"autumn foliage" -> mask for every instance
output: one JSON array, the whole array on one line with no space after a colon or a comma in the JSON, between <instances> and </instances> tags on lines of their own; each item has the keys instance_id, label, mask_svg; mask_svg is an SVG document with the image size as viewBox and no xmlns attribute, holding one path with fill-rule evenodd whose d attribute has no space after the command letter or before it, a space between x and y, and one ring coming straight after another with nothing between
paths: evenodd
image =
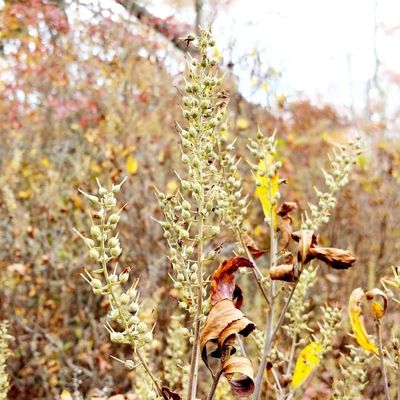
<instances>
[{"instance_id":1,"label":"autumn foliage","mask_svg":"<svg viewBox=\"0 0 400 400\"><path fill-rule=\"evenodd\" d=\"M6 1L0 7L0 118L2 143L0 147L0 321L6 321L0 348L0 371L6 371L10 399L59 399L64 392L63 399L144 398L142 393L154 392L157 398L186 400L194 333L193 322L199 322L198 397L204 399L211 394L218 400L260 395L269 399L361 398L372 399L395 398L400 356L398 338L400 183L400 153L397 113L386 113L382 97L369 102L369 113L350 118L332 106L273 94L268 110L242 96L228 60L222 60L214 42L209 54L223 79L213 93L215 104L199 106L211 130L216 124L219 154L209 156L209 165L216 163L220 184L229 195L210 209L212 223L205 227L204 258L195 259L188 250L201 234L192 232L201 214L191 195L194 187L185 190L191 206L182 207L185 176L182 169L183 132L193 123L192 103L184 104L184 97L196 97L194 92L185 92L189 78L185 57L199 57L194 38L188 35L192 27L173 18L138 15L122 1L110 8L101 4L80 4L74 1ZM140 318L153 334L142 350L161 387L155 387L129 346L111 342L105 325L111 308L107 295L96 296L81 274L91 283L88 253L80 237L89 238L92 224L99 224L99 216L89 210L90 201L79 192L98 193L96 178L109 189L126 178L117 200L120 213L118 241L124 249L118 256L118 277L125 272L140 291ZM327 154L343 155L360 134L361 146L352 156L348 180L331 196L323 170L337 178ZM182 217L181 235L172 245L184 249L192 274L180 277L165 227ZM182 287L192 280L194 296L182 299ZM195 318L196 298L204 287L205 293L201 310ZM321 211L321 199L329 203L326 214L313 215L314 204ZM195 265L204 260L200 290ZM341 384L350 378L354 383L350 389ZM392 73L390 83L398 88L399 82ZM170 202L169 215L159 204Z\"/></svg>"}]
</instances>

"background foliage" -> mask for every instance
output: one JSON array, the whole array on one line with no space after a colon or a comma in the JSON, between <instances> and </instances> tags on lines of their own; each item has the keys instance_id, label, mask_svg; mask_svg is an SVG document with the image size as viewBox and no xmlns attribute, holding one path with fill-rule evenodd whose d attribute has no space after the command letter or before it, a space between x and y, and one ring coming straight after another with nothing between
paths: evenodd
<instances>
[{"instance_id":1,"label":"background foliage","mask_svg":"<svg viewBox=\"0 0 400 400\"><path fill-rule=\"evenodd\" d=\"M2 143L0 147L0 297L0 319L9 321L12 355L9 361L10 399L54 399L66 388L85 394L101 389L104 396L129 392L136 377L111 360L109 354L123 351L108 342L103 326L104 304L93 296L80 276L85 258L83 250L71 228L84 229L87 218L77 189L95 190L95 176L119 182L126 174L129 178L121 197L128 204L121 223L121 240L125 248L122 263L133 267L134 276L141 276L142 296L149 308L157 311L147 317L157 321L153 362L161 372L164 367L161 362L166 340L164 333L171 325L171 310L177 304L168 274L170 270L162 229L151 219L161 217L153 187L171 192L176 186L174 171L179 161L175 120L181 119L179 103L183 86L184 42L180 40L194 27L171 18L161 19L138 11L136 2L120 2L109 7L90 2L30 0L22 1L8 0L1 6L0 61L0 122ZM239 157L247 158L247 137L255 137L258 123L264 132L278 131L278 154L284 165L280 173L290 182L290 192L282 189L285 199L299 203L302 210L315 198L314 185L322 186L321 169L327 161L325 156L334 143L344 143L357 132L362 134L365 149L350 182L342 192L331 220L321 233L320 242L351 250L357 257L357 265L344 278L335 272L323 273L312 293L311 308L328 303L342 306L355 286L373 287L398 261L400 254L399 230L400 224L400 145L398 139L399 110L387 112L384 93L379 90L369 92L367 112L348 118L328 104L315 104L304 98L289 100L271 93L271 106L265 108L251 102L238 91L238 78L232 71L232 65L225 62L220 66L226 73L224 90L231 92L229 140L235 139ZM305 399L329 396L335 371L335 356L305 393ZM253 200L247 222L254 238L264 249L267 235L261 208ZM343 331L336 339L332 352L337 358L351 340ZM254 192L252 178L246 163L240 163L248 193ZM366 398L378 398L383 389L378 384L367 386ZM263 72L259 90L267 89L265 84L277 77ZM169 7L192 7L191 1L173 1ZM257 66L257 56L248 54L246 63ZM388 321L397 322L394 310L389 310ZM398 88L399 82L392 74L391 84ZM218 7L229 7L229 2L218 2ZM203 18L213 6L208 4ZM380 74L370 84L379 82ZM392 334L399 333L395 324Z\"/></svg>"}]
</instances>

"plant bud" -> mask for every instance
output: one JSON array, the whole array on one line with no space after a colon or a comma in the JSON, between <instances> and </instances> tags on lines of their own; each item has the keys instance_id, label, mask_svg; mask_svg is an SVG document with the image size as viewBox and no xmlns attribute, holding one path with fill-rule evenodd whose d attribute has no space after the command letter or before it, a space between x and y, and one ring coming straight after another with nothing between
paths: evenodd
<instances>
[{"instance_id":1,"label":"plant bud","mask_svg":"<svg viewBox=\"0 0 400 400\"><path fill-rule=\"evenodd\" d=\"M97 288L97 289L102 287L102 282L98 279L92 279L91 282L91 284L93 288Z\"/></svg>"},{"instance_id":2,"label":"plant bud","mask_svg":"<svg viewBox=\"0 0 400 400\"><path fill-rule=\"evenodd\" d=\"M182 213L182 218L186 220L190 218L190 216L191 216L189 211L185 210L183 210Z\"/></svg>"},{"instance_id":3,"label":"plant bud","mask_svg":"<svg viewBox=\"0 0 400 400\"><path fill-rule=\"evenodd\" d=\"M113 309L109 312L108 316L110 319L115 320L117 319L119 315L118 310L114 309Z\"/></svg>"},{"instance_id":4,"label":"plant bud","mask_svg":"<svg viewBox=\"0 0 400 400\"><path fill-rule=\"evenodd\" d=\"M102 289L100 288L94 288L93 286L93 293L96 295L102 295Z\"/></svg>"},{"instance_id":5,"label":"plant bud","mask_svg":"<svg viewBox=\"0 0 400 400\"><path fill-rule=\"evenodd\" d=\"M120 299L119 297L121 303L125 305L129 303L130 299L129 295L125 293L124 293L120 295Z\"/></svg>"},{"instance_id":6,"label":"plant bud","mask_svg":"<svg viewBox=\"0 0 400 400\"><path fill-rule=\"evenodd\" d=\"M119 215L114 213L115 214L111 214L108 220L108 223L112 225L116 225L119 221L120 218Z\"/></svg>"},{"instance_id":7,"label":"plant bud","mask_svg":"<svg viewBox=\"0 0 400 400\"><path fill-rule=\"evenodd\" d=\"M145 322L140 322L138 326L138 329L140 333L142 333L146 332L147 328L147 326Z\"/></svg>"},{"instance_id":8,"label":"plant bud","mask_svg":"<svg viewBox=\"0 0 400 400\"><path fill-rule=\"evenodd\" d=\"M113 257L117 257L121 254L122 250L119 246L115 247L114 247L110 249L110 255Z\"/></svg>"},{"instance_id":9,"label":"plant bud","mask_svg":"<svg viewBox=\"0 0 400 400\"><path fill-rule=\"evenodd\" d=\"M139 307L137 303L135 302L131 302L133 303L130 303L128 308L129 312L134 313L136 313L139 309Z\"/></svg>"},{"instance_id":10,"label":"plant bud","mask_svg":"<svg viewBox=\"0 0 400 400\"><path fill-rule=\"evenodd\" d=\"M139 317L136 315L134 315L130 317L129 322L129 323L133 325L137 325L140 321Z\"/></svg>"},{"instance_id":11,"label":"plant bud","mask_svg":"<svg viewBox=\"0 0 400 400\"><path fill-rule=\"evenodd\" d=\"M193 254L194 250L194 248L190 246L186 247L186 251L185 249L187 255L189 255Z\"/></svg>"},{"instance_id":12,"label":"plant bud","mask_svg":"<svg viewBox=\"0 0 400 400\"><path fill-rule=\"evenodd\" d=\"M216 225L215 225L211 227L211 234L214 235L218 235L220 232L220 227Z\"/></svg>"},{"instance_id":13,"label":"plant bud","mask_svg":"<svg viewBox=\"0 0 400 400\"><path fill-rule=\"evenodd\" d=\"M124 272L119 275L119 280L121 283L125 283L127 282L129 278L129 274L128 272Z\"/></svg>"},{"instance_id":14,"label":"plant bud","mask_svg":"<svg viewBox=\"0 0 400 400\"><path fill-rule=\"evenodd\" d=\"M99 190L99 195L102 196L103 196L108 193L107 189L103 188L105 187L100 187Z\"/></svg>"},{"instance_id":15,"label":"plant bud","mask_svg":"<svg viewBox=\"0 0 400 400\"><path fill-rule=\"evenodd\" d=\"M95 238L99 237L100 235L101 237L101 230L99 226L95 225L93 225L90 230L91 236Z\"/></svg>"},{"instance_id":16,"label":"plant bud","mask_svg":"<svg viewBox=\"0 0 400 400\"><path fill-rule=\"evenodd\" d=\"M100 255L98 251L94 248L91 248L89 251L89 257L92 259L96 260L98 259Z\"/></svg>"},{"instance_id":17,"label":"plant bud","mask_svg":"<svg viewBox=\"0 0 400 400\"><path fill-rule=\"evenodd\" d=\"M115 197L113 196L108 196L105 201L105 203L106 207L110 207L108 208L114 207L116 206L116 202L117 202Z\"/></svg>"},{"instance_id":18,"label":"plant bud","mask_svg":"<svg viewBox=\"0 0 400 400\"><path fill-rule=\"evenodd\" d=\"M123 333L119 332L111 332L110 335L110 340L115 343L122 343L124 341L124 337Z\"/></svg>"},{"instance_id":19,"label":"plant bud","mask_svg":"<svg viewBox=\"0 0 400 400\"><path fill-rule=\"evenodd\" d=\"M212 118L209 122L210 126L213 128L217 126L218 122L219 121L215 118Z\"/></svg>"},{"instance_id":20,"label":"plant bud","mask_svg":"<svg viewBox=\"0 0 400 400\"><path fill-rule=\"evenodd\" d=\"M89 238L85 238L84 240L86 245L89 247L93 247L95 243L94 242L93 240Z\"/></svg>"},{"instance_id":21,"label":"plant bud","mask_svg":"<svg viewBox=\"0 0 400 400\"><path fill-rule=\"evenodd\" d=\"M135 368L135 364L133 360L126 360L125 363L126 368L130 370L133 370Z\"/></svg>"},{"instance_id":22,"label":"plant bud","mask_svg":"<svg viewBox=\"0 0 400 400\"><path fill-rule=\"evenodd\" d=\"M109 239L108 243L109 247L115 247L119 244L119 240L115 237L113 237Z\"/></svg>"}]
</instances>

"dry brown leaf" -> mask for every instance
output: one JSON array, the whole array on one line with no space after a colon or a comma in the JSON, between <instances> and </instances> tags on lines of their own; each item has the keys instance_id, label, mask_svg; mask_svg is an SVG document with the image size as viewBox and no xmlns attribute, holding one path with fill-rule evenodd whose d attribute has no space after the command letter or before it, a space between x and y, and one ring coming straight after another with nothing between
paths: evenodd
<instances>
[{"instance_id":1,"label":"dry brown leaf","mask_svg":"<svg viewBox=\"0 0 400 400\"><path fill-rule=\"evenodd\" d=\"M294 202L284 202L279 208L277 212L278 215L282 217L286 216L287 215L294 210L297 209L297 204Z\"/></svg>"},{"instance_id":2,"label":"dry brown leaf","mask_svg":"<svg viewBox=\"0 0 400 400\"><path fill-rule=\"evenodd\" d=\"M286 249L290 243L292 231L292 219L289 214L292 211L297 208L296 203L292 202L284 202L279 208L277 213L279 217L278 226L279 231L281 232L279 246L282 249Z\"/></svg>"},{"instance_id":3,"label":"dry brown leaf","mask_svg":"<svg viewBox=\"0 0 400 400\"><path fill-rule=\"evenodd\" d=\"M237 308L235 306L232 300L224 299L215 304L211 310L206 320L204 328L201 334L200 343L200 347L203 360L208 367L208 356L220 357L221 353L221 349L225 346L232 346L234 341L233 342L229 339L235 339L235 334L237 333L246 336L252 332L255 328L255 324L246 318L242 312ZM212 344L211 349L207 349L208 344Z\"/></svg>"},{"instance_id":4,"label":"dry brown leaf","mask_svg":"<svg viewBox=\"0 0 400 400\"><path fill-rule=\"evenodd\" d=\"M243 239L245 244L247 248L250 252L254 259L256 259L260 257L264 254L265 254L265 250L260 250L254 240L246 233L243 234Z\"/></svg>"},{"instance_id":5,"label":"dry brown leaf","mask_svg":"<svg viewBox=\"0 0 400 400\"><path fill-rule=\"evenodd\" d=\"M294 232L293 232L291 236L295 241L299 242L299 246L298 259L303 265L307 263L313 258L309 253L310 248L317 244L317 238L313 230L304 230L306 229Z\"/></svg>"},{"instance_id":6,"label":"dry brown leaf","mask_svg":"<svg viewBox=\"0 0 400 400\"><path fill-rule=\"evenodd\" d=\"M271 268L270 269L270 278L273 280L279 280L289 282L293 282L297 281L299 274L295 264L282 264L281 265L275 266Z\"/></svg>"},{"instance_id":7,"label":"dry brown leaf","mask_svg":"<svg viewBox=\"0 0 400 400\"><path fill-rule=\"evenodd\" d=\"M242 397L248 397L253 393L254 389L254 375L252 366L250 360L245 357L234 356L236 357L231 357L224 363L223 368L223 372L229 383L231 387L232 392L235 396ZM239 378L238 376L235 380L235 374L239 374Z\"/></svg>"},{"instance_id":8,"label":"dry brown leaf","mask_svg":"<svg viewBox=\"0 0 400 400\"><path fill-rule=\"evenodd\" d=\"M338 269L348 269L353 265L356 259L349 251L335 248L321 247L317 246L317 237L312 230L300 230L292 233L292 237L295 241L299 242L298 261L305 264L315 258L316 258L324 262L333 268Z\"/></svg>"},{"instance_id":9,"label":"dry brown leaf","mask_svg":"<svg viewBox=\"0 0 400 400\"><path fill-rule=\"evenodd\" d=\"M182 400L182 397L178 394L171 391L168 387L164 386L163 386L161 390L164 398L170 400Z\"/></svg>"},{"instance_id":10,"label":"dry brown leaf","mask_svg":"<svg viewBox=\"0 0 400 400\"><path fill-rule=\"evenodd\" d=\"M236 297L237 298L242 299L240 288L236 286L235 281L236 281L235 272L241 267L253 268L253 264L248 259L240 257L235 257L223 261L213 274L211 282L211 301L212 305L223 299L228 299L232 300ZM239 308L241 304L241 299L238 303Z\"/></svg>"},{"instance_id":11,"label":"dry brown leaf","mask_svg":"<svg viewBox=\"0 0 400 400\"><path fill-rule=\"evenodd\" d=\"M315 247L309 248L309 254L314 257L324 262L333 268L338 269L347 269L352 266L356 259L349 251L333 248Z\"/></svg>"}]
</instances>

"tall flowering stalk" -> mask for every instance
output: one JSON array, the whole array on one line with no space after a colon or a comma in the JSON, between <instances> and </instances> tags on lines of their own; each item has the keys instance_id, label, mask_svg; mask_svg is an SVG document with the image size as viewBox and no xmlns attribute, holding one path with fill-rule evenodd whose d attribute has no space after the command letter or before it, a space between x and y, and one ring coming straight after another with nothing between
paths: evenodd
<instances>
[{"instance_id":1,"label":"tall flowering stalk","mask_svg":"<svg viewBox=\"0 0 400 400\"><path fill-rule=\"evenodd\" d=\"M9 388L9 378L6 369L7 360L10 353L8 346L9 341L11 337L8 333L8 326L7 322L1 322L0 325L0 400L7 400L7 395Z\"/></svg>"},{"instance_id":2,"label":"tall flowering stalk","mask_svg":"<svg viewBox=\"0 0 400 400\"><path fill-rule=\"evenodd\" d=\"M117 261L122 252L117 227L123 207L118 209L116 195L125 181L125 178L119 185L113 185L109 191L98 182L98 193L94 195L80 191L93 204L94 208L91 213L92 217L92 223L89 231L85 236L75 229L76 233L81 237L88 249L88 255L96 263L96 267L84 271L83 277L92 288L94 294L108 298L110 309L107 316L108 322L104 325L110 335L110 340L115 343L126 344L132 347L134 356L139 361L135 364L134 360L120 360L129 370L141 366L152 381L154 388L148 388L148 399L154 399L158 396L163 396L161 386L153 374L141 349L145 345L151 343L153 339L152 330L140 317L141 306L137 280L126 287L129 279L129 268L120 268Z\"/></svg>"},{"instance_id":3,"label":"tall flowering stalk","mask_svg":"<svg viewBox=\"0 0 400 400\"><path fill-rule=\"evenodd\" d=\"M181 160L185 170L182 177L178 175L180 182L179 189L172 197L158 191L157 196L165 217L161 224L170 249L170 259L174 272L172 276L175 288L179 290L179 306L188 312L193 321L193 327L191 340L192 346L188 390L188 400L196 399L199 363L199 346L201 325L209 305L205 299L207 294L204 277L205 269L216 257L216 251L208 248L208 244L220 231L220 224L232 225L236 214L245 213L246 202L241 200L240 179L235 176L236 164L233 157L228 154L231 146L224 152L222 148L222 137L226 130L225 112L227 101L227 94L219 88L220 82L216 68L217 60L209 51L215 44L208 31L202 31L199 38L190 36L186 39L198 49L198 58L188 57L188 75L185 89L186 93L182 100L182 113L187 122L184 127L179 126L181 154Z\"/></svg>"}]
</instances>

